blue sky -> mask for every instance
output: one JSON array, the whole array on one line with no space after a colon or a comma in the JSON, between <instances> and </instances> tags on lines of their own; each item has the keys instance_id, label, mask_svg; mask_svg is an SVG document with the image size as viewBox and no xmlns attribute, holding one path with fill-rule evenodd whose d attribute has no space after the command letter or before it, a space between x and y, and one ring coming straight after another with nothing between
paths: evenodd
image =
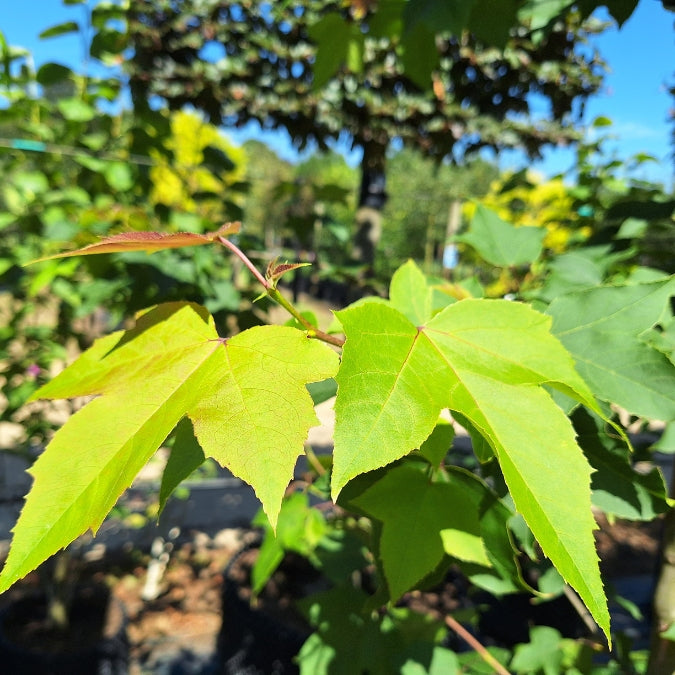
<instances>
[{"instance_id":1,"label":"blue sky","mask_svg":"<svg viewBox=\"0 0 675 675\"><path fill-rule=\"evenodd\" d=\"M611 29L598 38L595 43L611 68L602 92L588 102L583 120L588 124L597 116L608 116L615 124L606 131L614 137L606 143L607 150L622 159L643 152L654 156L659 162L646 164L637 171L637 176L673 185L673 171L671 134L675 126L668 123L668 115L675 106L675 100L667 94L667 85L675 82L675 13L664 10L660 0L640 0L637 10L621 30ZM25 47L32 51L37 65L47 61L58 61L76 66L82 59L82 44L77 36L65 36L40 41L37 36L44 29L54 24L70 20L80 21L83 16L82 6L63 6L60 0L1 0L0 27L9 43ZM534 167L548 175L568 170L574 164L574 154L569 151L556 149L547 152L544 162ZM277 134L263 138L285 157L294 158L294 152L288 140ZM523 159L516 155L509 155L501 161L505 166L521 164ZM239 141L256 134L255 129L234 136Z\"/></svg>"}]
</instances>

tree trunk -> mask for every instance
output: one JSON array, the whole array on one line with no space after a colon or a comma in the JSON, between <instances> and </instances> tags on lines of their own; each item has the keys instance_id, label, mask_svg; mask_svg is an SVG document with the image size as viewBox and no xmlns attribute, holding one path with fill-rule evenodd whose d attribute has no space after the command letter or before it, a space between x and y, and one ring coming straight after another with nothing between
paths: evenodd
<instances>
[{"instance_id":1,"label":"tree trunk","mask_svg":"<svg viewBox=\"0 0 675 675\"><path fill-rule=\"evenodd\" d=\"M672 675L675 671L675 641L661 637L661 633L675 623L675 510L671 509L665 516L662 540L662 557L660 574L654 596L654 609L647 675ZM670 496L674 494L675 480L675 459L670 490Z\"/></svg>"},{"instance_id":2,"label":"tree trunk","mask_svg":"<svg viewBox=\"0 0 675 675\"><path fill-rule=\"evenodd\" d=\"M386 178L385 172L386 146L375 142L364 143L362 164L361 165L362 175L358 207L356 217L357 230L354 238L352 255L356 262L364 266L363 276L367 278L373 276L374 269L375 251L381 237L382 227L382 210L388 198L385 188Z\"/></svg>"}]
</instances>

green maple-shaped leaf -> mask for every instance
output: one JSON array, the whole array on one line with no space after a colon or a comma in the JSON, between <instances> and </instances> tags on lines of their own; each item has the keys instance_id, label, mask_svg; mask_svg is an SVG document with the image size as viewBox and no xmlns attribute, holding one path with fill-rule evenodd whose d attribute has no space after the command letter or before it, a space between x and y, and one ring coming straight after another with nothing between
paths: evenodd
<instances>
[{"instance_id":1,"label":"green maple-shaped leaf","mask_svg":"<svg viewBox=\"0 0 675 675\"><path fill-rule=\"evenodd\" d=\"M448 307L418 327L396 309L383 303L363 303L337 313L347 336L338 381L332 491L335 497L349 480L362 473L381 467L418 448L431 432L443 407L460 412L487 441L497 457L517 508L560 573L577 590L606 634L609 630L609 618L594 547L590 492L590 467L577 444L571 423L541 385L551 386L597 410L592 394L575 370L573 360L550 331L551 319L524 305L500 300L464 300Z\"/></svg>"},{"instance_id":2,"label":"green maple-shaped leaf","mask_svg":"<svg viewBox=\"0 0 675 675\"><path fill-rule=\"evenodd\" d=\"M425 276L413 261L409 260L396 271L392 277L390 288L390 303L416 325L422 323L432 315L432 298L433 290L429 285Z\"/></svg>"},{"instance_id":3,"label":"green maple-shaped leaf","mask_svg":"<svg viewBox=\"0 0 675 675\"><path fill-rule=\"evenodd\" d=\"M666 355L640 338L661 319L671 296L675 295L675 276L661 281L617 287L600 287L568 294L553 301L547 311L553 318L552 330L574 357L579 371L599 399L619 404L630 412L652 419L675 420L675 367Z\"/></svg>"},{"instance_id":4,"label":"green maple-shaped leaf","mask_svg":"<svg viewBox=\"0 0 675 675\"><path fill-rule=\"evenodd\" d=\"M466 233L456 236L456 240L471 245L483 259L493 265L501 267L530 264L538 258L542 251L543 241L547 231L543 228L531 227L516 227L500 218L497 214L479 204L469 229Z\"/></svg>"},{"instance_id":5,"label":"green maple-shaped leaf","mask_svg":"<svg viewBox=\"0 0 675 675\"><path fill-rule=\"evenodd\" d=\"M0 579L0 592L86 530L96 531L116 500L180 420L187 414L206 456L212 457L254 487L271 522L275 524L282 498L310 427L318 422L305 383L333 376L338 366L335 352L290 327L266 326L253 328L224 341L219 339L208 311L190 303L172 303L155 308L140 317L132 331L103 338L53 381L37 392L36 397L60 398L91 394L99 395L68 420L30 470L35 480L15 529L11 550Z\"/></svg>"},{"instance_id":6,"label":"green maple-shaped leaf","mask_svg":"<svg viewBox=\"0 0 675 675\"><path fill-rule=\"evenodd\" d=\"M512 514L478 478L461 469L449 470L440 480L430 480L423 463L406 462L387 471L382 478L351 502L384 524L378 548L391 599L395 600L435 569L447 554L460 560L491 568L496 565L508 577L520 578L507 529L507 521ZM498 519L502 532L492 531L493 537L483 539L482 517L490 510L489 520Z\"/></svg>"}]
</instances>

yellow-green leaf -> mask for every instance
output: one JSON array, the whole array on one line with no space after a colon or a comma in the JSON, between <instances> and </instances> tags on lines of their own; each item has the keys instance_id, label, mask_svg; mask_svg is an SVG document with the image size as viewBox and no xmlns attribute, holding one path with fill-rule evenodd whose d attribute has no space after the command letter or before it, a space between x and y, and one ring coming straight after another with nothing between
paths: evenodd
<instances>
[{"instance_id":1,"label":"yellow-green leaf","mask_svg":"<svg viewBox=\"0 0 675 675\"><path fill-rule=\"evenodd\" d=\"M550 331L551 319L524 305L505 301L464 300L446 308L419 327L390 305L367 302L337 313L347 337L339 373L332 491L335 497L349 480L362 473L381 467L419 447L431 432L443 407L460 412L487 441L498 459L517 508L562 576L577 590L604 631L609 634L609 619L592 533L596 525L591 513L590 467L577 444L570 421L541 385L549 385L598 410L591 392L575 370L573 360Z\"/></svg>"},{"instance_id":2,"label":"yellow-green leaf","mask_svg":"<svg viewBox=\"0 0 675 675\"><path fill-rule=\"evenodd\" d=\"M212 319L206 310L190 303L172 303L155 308L140 317L134 330L102 339L53 381L38 392L37 396L66 397L93 394L100 395L69 419L30 470L35 480L15 529L10 553L0 578L0 592L88 529L96 531L123 491L184 415L188 415L205 454L216 459L254 487L272 524L276 521L282 498L310 427L317 422L305 384L335 375L338 357L329 347L307 338L301 330L277 326L256 327L224 341L218 338Z\"/></svg>"}]
</instances>

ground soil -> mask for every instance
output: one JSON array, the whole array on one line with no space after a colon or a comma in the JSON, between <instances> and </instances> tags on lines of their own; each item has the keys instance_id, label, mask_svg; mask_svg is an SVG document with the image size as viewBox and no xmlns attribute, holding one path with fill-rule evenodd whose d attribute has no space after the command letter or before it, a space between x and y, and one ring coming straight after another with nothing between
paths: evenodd
<instances>
[{"instance_id":1,"label":"ground soil","mask_svg":"<svg viewBox=\"0 0 675 675\"><path fill-rule=\"evenodd\" d=\"M618 520L612 524L608 523L606 516L599 514L597 518L600 528L596 533L596 542L600 563L601 570L604 576L611 579L619 577L657 574L659 563L659 551L662 528L662 518L658 518L652 521L643 523L622 520Z\"/></svg>"},{"instance_id":2,"label":"ground soil","mask_svg":"<svg viewBox=\"0 0 675 675\"><path fill-rule=\"evenodd\" d=\"M229 530L212 538L201 534L176 546L170 554L169 562L158 586L159 592L157 599L147 600L142 597L146 579L148 557L135 552L118 554L87 565L84 576L90 579L103 581L110 587L113 597L120 599L126 609L128 634L131 646L131 675L179 671L171 670L180 658L200 665L179 672L213 672L205 664L212 663L221 622L221 606L224 571L233 555L252 537L252 533L242 530ZM646 575L655 573L659 549L660 521L642 524L619 521L611 525L601 517L597 540L603 574L607 579L628 575ZM428 611L439 616L460 606L457 584L451 584L428 594L416 592L407 598L407 604L419 611ZM27 579L0 599L5 602L38 583L36 575L30 575Z\"/></svg>"}]
</instances>

